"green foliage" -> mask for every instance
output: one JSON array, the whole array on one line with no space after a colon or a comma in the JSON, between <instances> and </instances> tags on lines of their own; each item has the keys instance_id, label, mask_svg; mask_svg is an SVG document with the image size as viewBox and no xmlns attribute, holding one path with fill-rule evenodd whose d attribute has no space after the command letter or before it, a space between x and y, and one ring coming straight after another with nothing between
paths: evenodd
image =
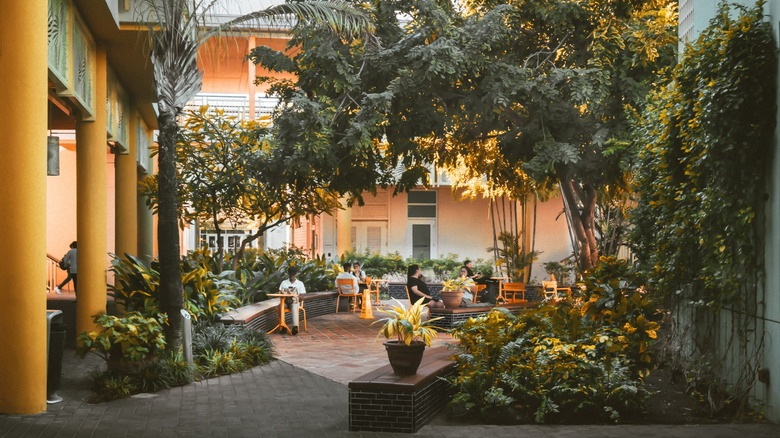
<instances>
[{"instance_id":1,"label":"green foliage","mask_svg":"<svg viewBox=\"0 0 780 438\"><path fill-rule=\"evenodd\" d=\"M460 342L461 353L457 357L459 375L451 380L458 392L451 405L454 410L478 413L487 422L513 422L534 421L539 423L619 421L640 412L648 394L641 381L653 364L648 348L655 335L659 314L649 297L628 285L634 279L625 262L606 258L599 263L605 267L590 273L586 278L587 291L583 293L584 300L567 300L530 309L515 317L507 309L497 308L484 317L469 320L452 332Z\"/></svg>"},{"instance_id":2,"label":"green foliage","mask_svg":"<svg viewBox=\"0 0 780 438\"><path fill-rule=\"evenodd\" d=\"M152 392L190 383L193 377L197 379L236 372L270 362L273 358L272 345L266 334L240 325L226 325L200 322L193 325L193 355L195 359L195 369L183 359L182 352L141 356L143 360L130 364L133 366L113 367L109 366L106 370L97 370L91 374L94 384L92 400L101 401L127 397L138 392Z\"/></svg>"},{"instance_id":3,"label":"green foliage","mask_svg":"<svg viewBox=\"0 0 780 438\"><path fill-rule=\"evenodd\" d=\"M195 318L217 319L219 315L228 311L239 303L233 292L237 285L227 279L227 274L216 275L209 270L214 269L214 260L207 250L197 250L182 258L181 263L182 282L184 294L184 308ZM158 261L154 259L149 267L134 256L125 254L126 259L113 258L111 271L115 273L115 285L108 285L109 295L113 296L116 302L128 311L139 312L148 317L159 313L159 284L160 278Z\"/></svg>"},{"instance_id":4,"label":"green foliage","mask_svg":"<svg viewBox=\"0 0 780 438\"><path fill-rule=\"evenodd\" d=\"M125 254L125 259L112 255L110 271L114 273L115 284L108 284L108 295L113 297L116 304L120 305L128 312L138 312L147 316L159 313L158 291L159 287L159 264L155 258L149 267L142 261L130 254Z\"/></svg>"},{"instance_id":5,"label":"green foliage","mask_svg":"<svg viewBox=\"0 0 780 438\"><path fill-rule=\"evenodd\" d=\"M465 259L460 259L458 255L451 253L441 258L435 259L426 259L404 258L397 252L390 254L383 255L366 250L362 252L346 252L340 257L341 262L359 262L362 269L368 275L380 277L384 275L400 275L405 276L409 265L417 264L425 271L432 271L437 278L448 278L456 274ZM481 259L477 259L473 261L475 272L480 272L485 276L492 276L492 263Z\"/></svg>"},{"instance_id":6,"label":"green foliage","mask_svg":"<svg viewBox=\"0 0 780 438\"><path fill-rule=\"evenodd\" d=\"M311 259L299 248L283 248L274 250L248 250L237 262L237 267L235 271L227 274L230 279L236 282L236 295L243 305L268 299L265 294L277 292L282 281L287 278L287 271L290 266L298 268L298 280L303 282L307 291L324 291L332 288L337 271L337 267L327 262L324 256L317 256Z\"/></svg>"},{"instance_id":7,"label":"green foliage","mask_svg":"<svg viewBox=\"0 0 780 438\"><path fill-rule=\"evenodd\" d=\"M199 324L194 327L193 342L193 353L200 373L207 377L224 374L228 374L261 364L268 363L273 357L272 345L266 334L241 325L205 324Z\"/></svg>"},{"instance_id":8,"label":"green foliage","mask_svg":"<svg viewBox=\"0 0 780 438\"><path fill-rule=\"evenodd\" d=\"M506 195L515 198L559 184L566 197L567 218L573 222L585 269L596 263L596 225L591 216L603 212L596 204L625 194L631 152L626 110L639 109L658 68L674 62L677 17L675 0L636 0L528 1L505 2L474 0L454 8L452 3L433 0L402 0L390 2L376 0L369 2L377 33L360 41L338 39L316 26L300 26L292 31L290 62L279 62L284 53L266 48L254 50L250 57L255 63L274 68L281 65L296 76L297 82L277 82L269 89L284 100L274 119L275 136L282 145L302 145L306 153L331 158L324 151L334 151L339 160L322 163L335 176L331 183L335 191L347 191L360 203L363 191L374 193L377 185L393 184L397 192L428 183L427 163L460 171L456 183L489 197ZM391 174L396 168L404 171L397 178Z\"/></svg>"},{"instance_id":9,"label":"green foliage","mask_svg":"<svg viewBox=\"0 0 780 438\"><path fill-rule=\"evenodd\" d=\"M109 377L104 380L102 389L110 399L116 399L128 397L136 391L137 387L129 376L118 376L114 377Z\"/></svg>"},{"instance_id":10,"label":"green foliage","mask_svg":"<svg viewBox=\"0 0 780 438\"><path fill-rule=\"evenodd\" d=\"M137 312L131 312L123 316L116 316L105 314L99 314L94 317L94 322L100 330L82 333L78 338L78 344L77 353L82 357L91 352L95 353L110 365L136 365L158 354L164 350L166 345L162 330L162 316L148 318Z\"/></svg>"},{"instance_id":11,"label":"green foliage","mask_svg":"<svg viewBox=\"0 0 780 438\"><path fill-rule=\"evenodd\" d=\"M397 251L391 254L382 255L376 252L371 252L367 249L363 252L346 251L339 260L343 263L348 262L352 263L356 262L360 263L362 269L366 274L371 276L380 277L386 274L406 274L408 263Z\"/></svg>"},{"instance_id":12,"label":"green foliage","mask_svg":"<svg viewBox=\"0 0 780 438\"><path fill-rule=\"evenodd\" d=\"M766 168L769 162L776 117L776 50L769 24L764 20L762 3L752 8L737 7L741 13L733 19L729 6L722 4L717 14L695 44L687 46L681 62L655 90L637 127L637 140L642 146L638 171L639 203L632 213L636 253L643 267L659 289L667 293L688 293L691 301L717 309L727 305L746 306L755 293L762 270L761 216Z\"/></svg>"},{"instance_id":13,"label":"green foliage","mask_svg":"<svg viewBox=\"0 0 780 438\"><path fill-rule=\"evenodd\" d=\"M571 277L571 273L575 270L575 267L571 261L568 259L562 263L554 261L545 263L544 262L543 266L545 270L548 275L554 275L556 280L560 284L564 284L568 282Z\"/></svg>"},{"instance_id":14,"label":"green foliage","mask_svg":"<svg viewBox=\"0 0 780 438\"><path fill-rule=\"evenodd\" d=\"M420 341L424 342L426 346L430 346L432 341L437 337L436 332L431 323L442 318L440 317L423 320L422 315L423 302L424 298L421 298L407 309L404 305L396 301L398 305L387 309L379 309L390 316L376 321L371 324L380 323L384 323L379 333L389 339L395 338L399 341L409 345L414 341Z\"/></svg>"},{"instance_id":15,"label":"green foliage","mask_svg":"<svg viewBox=\"0 0 780 438\"><path fill-rule=\"evenodd\" d=\"M488 248L489 251L497 250L499 259L496 262L497 265L505 265L509 276L515 281L526 282L526 267L530 265L536 260L541 253L538 251L532 251L524 253L521 242L522 236L515 236L511 233L507 232L502 232L497 238L501 245L496 248Z\"/></svg>"}]
</instances>

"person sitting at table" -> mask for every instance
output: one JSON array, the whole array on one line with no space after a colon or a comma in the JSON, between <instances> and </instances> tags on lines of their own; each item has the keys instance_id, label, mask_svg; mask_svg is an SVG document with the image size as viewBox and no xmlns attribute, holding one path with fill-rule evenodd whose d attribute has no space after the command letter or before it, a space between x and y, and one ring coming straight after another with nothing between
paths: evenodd
<instances>
[{"instance_id":1,"label":"person sitting at table","mask_svg":"<svg viewBox=\"0 0 780 438\"><path fill-rule=\"evenodd\" d=\"M439 299L433 297L426 284L421 278L422 276L422 272L418 265L414 264L408 267L407 286L409 290L411 300L413 304L421 298L423 298L423 304L428 306L430 308L444 308L444 303Z\"/></svg>"},{"instance_id":2,"label":"person sitting at table","mask_svg":"<svg viewBox=\"0 0 780 438\"><path fill-rule=\"evenodd\" d=\"M339 273L336 279L349 279L353 281L353 288L351 293L347 290L339 290L339 293L344 294L355 294L355 299L359 301L361 297L358 293L360 291L358 279L351 272L352 265L349 261L342 264L343 272Z\"/></svg>"},{"instance_id":3,"label":"person sitting at table","mask_svg":"<svg viewBox=\"0 0 780 438\"><path fill-rule=\"evenodd\" d=\"M297 280L298 269L295 267L289 267L287 271L288 279L285 279L279 286L280 293L288 293L288 288L294 288L298 294L305 294L306 292L305 287L302 281ZM297 335L298 331L299 317L299 297L285 298L291 301L291 309L293 324L291 335ZM285 331L284 327L282 327L281 332Z\"/></svg>"},{"instance_id":4,"label":"person sitting at table","mask_svg":"<svg viewBox=\"0 0 780 438\"><path fill-rule=\"evenodd\" d=\"M472 261L468 259L464 261L463 267L465 267L467 271L467 275L468 277L476 282L480 280L482 276L480 272L475 274L472 269L473 269L473 266Z\"/></svg>"},{"instance_id":5,"label":"person sitting at table","mask_svg":"<svg viewBox=\"0 0 780 438\"><path fill-rule=\"evenodd\" d=\"M367 288L365 272L362 271L359 262L354 262L352 266L352 274L358 279L359 285L359 291L362 295L363 291Z\"/></svg>"},{"instance_id":6,"label":"person sitting at table","mask_svg":"<svg viewBox=\"0 0 780 438\"><path fill-rule=\"evenodd\" d=\"M459 278L461 282L458 289L463 291L461 306L467 306L473 303L474 297L475 292L476 294L476 284L473 279L468 277L468 269L465 265L460 268L459 274Z\"/></svg>"}]
</instances>

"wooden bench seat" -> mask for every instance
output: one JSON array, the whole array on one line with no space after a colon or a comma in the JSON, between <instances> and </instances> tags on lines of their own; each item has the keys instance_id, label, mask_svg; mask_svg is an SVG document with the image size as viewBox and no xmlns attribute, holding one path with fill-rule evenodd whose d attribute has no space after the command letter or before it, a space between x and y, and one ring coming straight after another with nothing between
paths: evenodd
<instances>
[{"instance_id":1,"label":"wooden bench seat","mask_svg":"<svg viewBox=\"0 0 780 438\"><path fill-rule=\"evenodd\" d=\"M426 348L420 367L415 375L402 377L395 374L389 364L349 382L349 431L375 431L413 433L429 422L451 399L453 390L444 379L456 373L456 365L452 358L454 351L446 347Z\"/></svg>"},{"instance_id":2,"label":"wooden bench seat","mask_svg":"<svg viewBox=\"0 0 780 438\"><path fill-rule=\"evenodd\" d=\"M244 306L226 313L220 318L220 322L227 324L245 324L254 329L267 332L277 325L279 321L279 301L276 297L268 300ZM321 292L312 292L300 295L300 299L304 304L309 319L315 317L335 312L336 300L338 293L335 291L323 291ZM288 325L292 324L292 315L287 313L286 318Z\"/></svg>"}]
</instances>

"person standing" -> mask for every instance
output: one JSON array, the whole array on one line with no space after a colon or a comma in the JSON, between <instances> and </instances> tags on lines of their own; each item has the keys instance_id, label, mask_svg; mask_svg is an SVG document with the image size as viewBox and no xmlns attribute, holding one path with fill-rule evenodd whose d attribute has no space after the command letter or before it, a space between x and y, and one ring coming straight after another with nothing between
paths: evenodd
<instances>
[{"instance_id":1,"label":"person standing","mask_svg":"<svg viewBox=\"0 0 780 438\"><path fill-rule=\"evenodd\" d=\"M305 287L302 281L297 280L298 269L295 267L290 267L287 272L288 276L288 279L286 279L280 284L279 289L281 293L287 293L290 288L296 289L298 295L306 293ZM291 307L292 318L293 322L292 335L297 335L299 322L299 297L295 296L287 299L292 300Z\"/></svg>"},{"instance_id":2,"label":"person standing","mask_svg":"<svg viewBox=\"0 0 780 438\"><path fill-rule=\"evenodd\" d=\"M61 290L71 279L73 282L74 295L77 291L77 242L73 241L70 245L70 249L63 258L62 262L68 274L64 281L55 288L56 294L62 294Z\"/></svg>"}]
</instances>

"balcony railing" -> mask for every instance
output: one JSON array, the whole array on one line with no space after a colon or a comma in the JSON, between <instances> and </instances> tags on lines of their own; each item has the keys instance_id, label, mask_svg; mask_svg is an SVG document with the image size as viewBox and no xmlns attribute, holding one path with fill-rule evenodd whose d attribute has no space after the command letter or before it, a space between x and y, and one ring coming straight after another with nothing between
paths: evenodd
<instances>
[{"instance_id":1,"label":"balcony railing","mask_svg":"<svg viewBox=\"0 0 780 438\"><path fill-rule=\"evenodd\" d=\"M186 105L184 111L197 111L202 105L209 105L209 113L218 109L224 110L225 115L245 119L249 119L249 96L246 94L202 93L200 93ZM265 95L259 94L255 96L255 117L258 118L265 115L270 115L280 99L273 97L269 97ZM183 114L181 121L182 123L187 114Z\"/></svg>"}]
</instances>

